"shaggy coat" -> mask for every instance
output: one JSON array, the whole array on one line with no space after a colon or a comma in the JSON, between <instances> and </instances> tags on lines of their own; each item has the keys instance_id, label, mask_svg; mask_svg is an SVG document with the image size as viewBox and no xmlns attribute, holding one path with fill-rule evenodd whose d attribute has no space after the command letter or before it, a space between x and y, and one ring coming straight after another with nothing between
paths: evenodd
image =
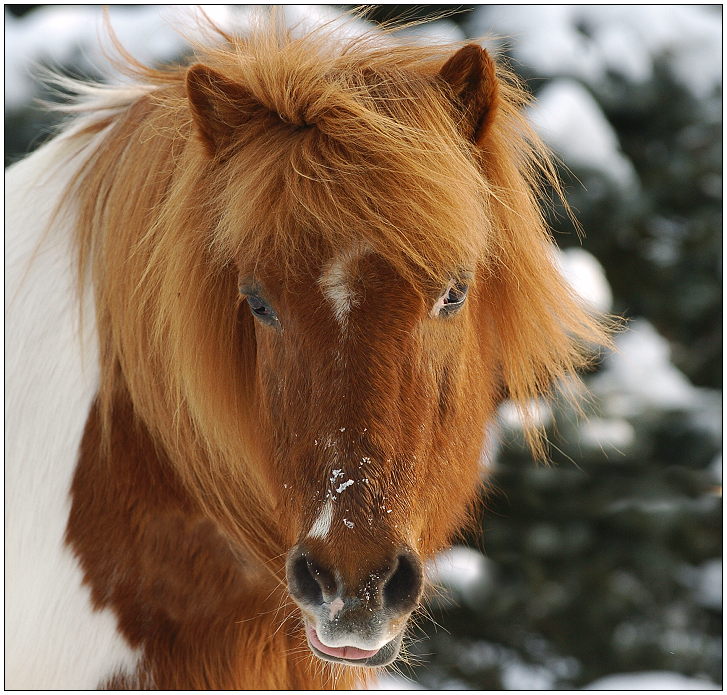
<instances>
[{"instance_id":1,"label":"shaggy coat","mask_svg":"<svg viewBox=\"0 0 727 695\"><path fill-rule=\"evenodd\" d=\"M125 88L79 87L78 116L57 139L9 172L11 297L7 330L16 342L9 354L9 479L24 502L9 510L9 578L9 687L89 687L183 689L310 689L355 686L397 655L404 628L422 593L422 562L447 545L468 519L481 487L480 459L487 425L503 397L513 399L527 420L530 405L587 363L585 346L607 342L602 326L585 309L556 270L555 251L537 204L542 179L558 187L547 153L519 113L526 97L509 74L477 45L427 47L397 42L387 32L348 38L326 29L295 37L273 22L242 38L220 34L184 68L156 71L129 64L139 85ZM543 453L537 427L527 429L535 453Z\"/></svg>"}]
</instances>

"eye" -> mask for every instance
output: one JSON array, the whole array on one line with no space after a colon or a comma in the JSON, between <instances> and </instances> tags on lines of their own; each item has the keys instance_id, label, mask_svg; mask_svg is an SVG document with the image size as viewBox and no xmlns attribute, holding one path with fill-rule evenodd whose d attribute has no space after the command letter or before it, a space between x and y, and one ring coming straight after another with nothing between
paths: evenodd
<instances>
[{"instance_id":1,"label":"eye","mask_svg":"<svg viewBox=\"0 0 727 695\"><path fill-rule=\"evenodd\" d=\"M279 320L277 314L268 302L257 294L247 293L246 299L253 315L262 322L269 325L278 326L279 324Z\"/></svg>"},{"instance_id":2,"label":"eye","mask_svg":"<svg viewBox=\"0 0 727 695\"><path fill-rule=\"evenodd\" d=\"M459 308L464 302L466 298L468 290L468 286L463 283L457 283L448 289L443 298L443 307L446 311L449 306L449 311Z\"/></svg>"},{"instance_id":3,"label":"eye","mask_svg":"<svg viewBox=\"0 0 727 695\"><path fill-rule=\"evenodd\" d=\"M463 305L466 299L469 287L465 282L453 282L447 288L443 295L442 294L433 307L430 316L435 317L445 315L451 315L457 312Z\"/></svg>"}]
</instances>

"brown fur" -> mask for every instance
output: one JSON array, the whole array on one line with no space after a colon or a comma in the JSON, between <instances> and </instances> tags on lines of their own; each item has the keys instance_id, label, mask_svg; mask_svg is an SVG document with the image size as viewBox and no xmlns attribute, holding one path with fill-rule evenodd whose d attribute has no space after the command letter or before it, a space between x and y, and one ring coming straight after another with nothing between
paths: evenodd
<instances>
[{"instance_id":1,"label":"brown fur","mask_svg":"<svg viewBox=\"0 0 727 695\"><path fill-rule=\"evenodd\" d=\"M536 203L541 175L557 185L545 150L518 113L525 99L515 82L479 48L400 45L378 35L344 41L323 30L296 40L276 26L204 51L193 68L167 72L140 71L152 89L115 115L101 114L78 130L78 139L107 127L107 135L69 187L69 200L78 205L80 277L93 283L103 371L97 403L89 419L74 486L68 540L80 558L97 605L114 607L126 638L146 651L136 682L114 679L106 685L172 688L286 688L349 687L364 674L345 666L324 667L309 654L284 587L284 553L307 533L326 495L333 453L357 479L335 514L331 539L315 541L316 552L353 586L391 557L392 548L408 546L425 558L444 546L464 523L479 488L478 460L485 426L503 389L523 410L586 362L583 344L607 342L602 328L572 294L553 264L553 246ZM338 251L363 245L372 251L353 262L349 277L358 297L342 334L318 280ZM462 313L450 319L428 319L429 308L451 278L470 276L471 292ZM237 293L240 280L255 280L281 317L282 332L256 323ZM541 452L539 434L531 428L531 444ZM342 517L357 519L345 534Z\"/></svg>"},{"instance_id":2,"label":"brown fur","mask_svg":"<svg viewBox=\"0 0 727 695\"><path fill-rule=\"evenodd\" d=\"M120 398L115 404L110 440L112 459L100 456L102 433L97 406L90 414L71 491L74 502L67 529L68 539L80 553L96 607L114 606L121 630L132 646L145 649L139 672L132 677L117 676L100 685L107 688L202 689L267 689L352 687L356 672L336 674L332 669L323 669L307 648L282 586L271 585L267 573L235 552L181 486L171 463L152 441L126 398Z\"/></svg>"}]
</instances>

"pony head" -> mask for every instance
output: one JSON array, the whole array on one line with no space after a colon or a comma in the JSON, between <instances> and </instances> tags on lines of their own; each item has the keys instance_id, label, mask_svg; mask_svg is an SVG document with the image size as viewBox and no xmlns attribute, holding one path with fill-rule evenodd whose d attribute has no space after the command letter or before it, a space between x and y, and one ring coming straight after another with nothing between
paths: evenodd
<instances>
[{"instance_id":1,"label":"pony head","mask_svg":"<svg viewBox=\"0 0 727 695\"><path fill-rule=\"evenodd\" d=\"M310 648L323 659L379 666L396 658L407 618L419 601L423 584L421 557L442 546L463 520L476 488L485 421L491 416L500 389L492 331L488 330L483 283L478 282L489 236L485 182L469 149L485 136L497 106L497 84L493 62L482 48L469 44L431 75L406 72L397 66L341 66L327 75L302 73L300 63L271 66L282 73L263 91L200 64L189 69L186 85L198 135L205 153L227 171L224 212L219 225L238 273L238 287L250 313L243 318L255 340L255 404L269 479L287 531L289 590L304 615ZM298 94L274 92L283 83Z\"/></svg>"},{"instance_id":2,"label":"pony head","mask_svg":"<svg viewBox=\"0 0 727 695\"><path fill-rule=\"evenodd\" d=\"M499 402L507 395L524 408L585 361L582 342L603 343L603 332L562 281L536 200L539 173L552 174L541 146L519 114L523 94L479 45L444 47L398 46L375 37L335 40L325 33L296 38L270 30L207 52L200 62L174 75L154 76L161 83L116 123L101 152L85 170L81 232L82 267L93 264L104 368L100 403L110 412L118 388L127 390L136 413L165 451L188 490L238 547L278 570L303 617L310 648L320 659L376 667L397 657L405 627L423 592L423 561L444 546L467 521L479 491L485 429Z\"/></svg>"}]
</instances>

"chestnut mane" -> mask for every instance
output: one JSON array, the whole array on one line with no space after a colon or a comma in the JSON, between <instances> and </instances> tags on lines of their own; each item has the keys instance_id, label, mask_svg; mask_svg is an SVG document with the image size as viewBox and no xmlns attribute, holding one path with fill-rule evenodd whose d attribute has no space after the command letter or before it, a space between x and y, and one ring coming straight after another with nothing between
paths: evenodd
<instances>
[{"instance_id":1,"label":"chestnut mane","mask_svg":"<svg viewBox=\"0 0 727 695\"><path fill-rule=\"evenodd\" d=\"M198 46L194 60L221 74L237 96L226 114L232 134L211 157L195 129L185 82L189 66L157 70L126 60L138 84L126 88L78 87L81 96L69 110L83 114L66 133L89 155L68 187L63 206L75 206L79 281L92 283L101 353L100 417L108 434L115 402L126 397L199 505L256 556L268 564L286 550L256 455L256 415L250 408L255 359L254 338L248 324L236 319L240 301L232 259L276 258L285 274L294 275L306 258L364 243L404 275L445 283L459 267L477 267L500 346L502 387L526 416L531 401L546 395L588 362L588 349L608 342L602 324L588 312L560 275L554 262L555 249L538 203L545 184L561 191L549 153L521 115L528 98L512 73L497 65L496 110L478 147L464 140L453 112L450 87L436 75L459 46L395 42L390 32L373 32L352 38L328 27L298 37L274 19L240 38L218 30L208 46ZM531 422L526 431L535 454L543 454L541 434ZM283 563L271 563L280 581Z\"/></svg>"}]
</instances>

